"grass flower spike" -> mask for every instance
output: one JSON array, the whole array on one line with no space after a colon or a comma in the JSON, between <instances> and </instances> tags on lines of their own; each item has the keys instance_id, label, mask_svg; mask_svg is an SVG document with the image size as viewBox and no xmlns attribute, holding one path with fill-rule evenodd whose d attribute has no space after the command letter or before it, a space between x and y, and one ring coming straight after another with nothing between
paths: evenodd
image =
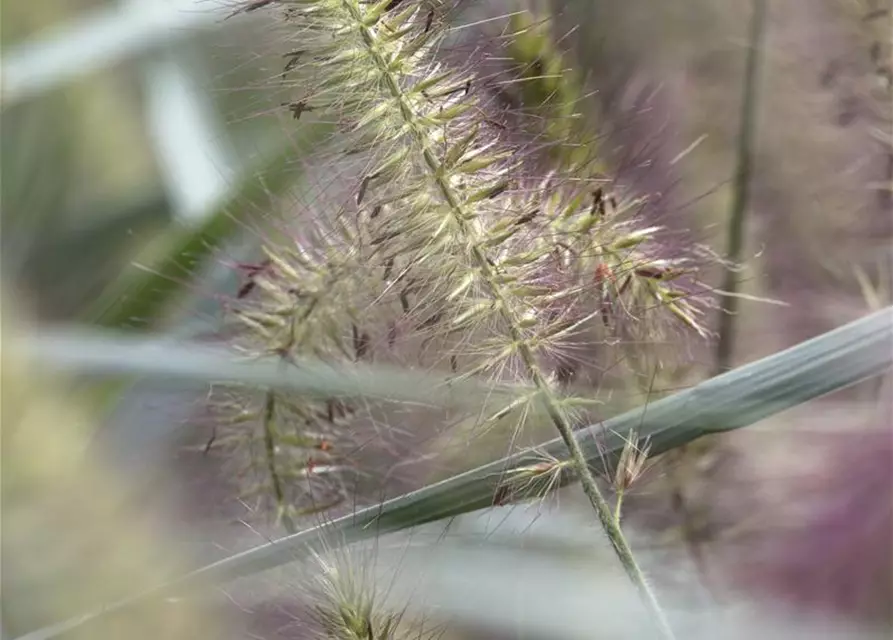
<instances>
[{"instance_id":1,"label":"grass flower spike","mask_svg":"<svg viewBox=\"0 0 893 640\"><path fill-rule=\"evenodd\" d=\"M253 271L254 284L234 308L244 328L242 346L256 352L280 354L286 367L291 357L309 354L331 360L362 360L402 352L411 342L421 351L417 364L498 382L523 384L534 391L473 419L483 429L494 420L515 420L517 429L533 416L542 416L560 432L571 454L571 463L626 569L658 614L658 610L608 505L595 483L572 431L581 419L567 395L580 367L591 366L592 345L654 337L671 319L700 331L698 311L678 282L691 275L688 262L657 257L659 228L640 224L635 214L644 200L626 193L573 154L550 154L548 149L565 149L569 141L553 127L541 137L513 124L533 115L503 106L477 70L473 54L466 65L443 61L448 17L456 5L438 0L385 0L375 3L352 0L299 0L282 3L294 49L288 64L297 93L288 105L294 117L312 116L338 122L342 133L337 154L325 161L353 188L343 203L310 212L296 236L267 248L267 265ZM341 435L356 432L339 424L373 414L376 408L317 402L267 393L244 415L257 426L251 439L260 458L264 489L272 490L280 512L294 508L294 499L284 487L292 480L308 480L322 457L334 468ZM569 101L561 97L559 118L569 118Z\"/></svg>"},{"instance_id":2,"label":"grass flower spike","mask_svg":"<svg viewBox=\"0 0 893 640\"><path fill-rule=\"evenodd\" d=\"M406 615L407 611L387 602L390 594L378 587L373 576L376 560L374 552L365 550L357 552L338 549L314 554L314 564L318 571L300 587L309 597L310 609L305 620L297 621L308 625L318 637L333 640L436 640L443 635L440 629L421 620L411 619Z\"/></svg>"}]
</instances>

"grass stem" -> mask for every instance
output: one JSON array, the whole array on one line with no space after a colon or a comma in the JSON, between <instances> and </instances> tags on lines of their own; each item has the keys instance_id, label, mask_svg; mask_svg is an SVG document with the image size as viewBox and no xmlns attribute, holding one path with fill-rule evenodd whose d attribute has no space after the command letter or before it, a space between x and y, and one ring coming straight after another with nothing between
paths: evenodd
<instances>
[{"instance_id":1,"label":"grass stem","mask_svg":"<svg viewBox=\"0 0 893 640\"><path fill-rule=\"evenodd\" d=\"M726 258L734 265L740 264L744 247L744 237L746 213L748 208L753 167L753 155L757 132L758 85L761 56L766 29L767 5L769 0L753 0L751 21L741 106L739 130L737 144L737 164L733 186L733 195L727 235ZM726 268L722 288L726 294L721 297L719 315L718 340L715 355L715 376L726 371L732 366L737 329L738 295L739 282L735 268Z\"/></svg>"},{"instance_id":2,"label":"grass stem","mask_svg":"<svg viewBox=\"0 0 893 640\"><path fill-rule=\"evenodd\" d=\"M363 17L357 6L349 0L344 0L344 6L362 33L362 39L381 75L383 85L397 104L407 130L414 140L416 148L431 179L448 207L458 234L467 245L482 285L488 290L508 327L511 339L523 364L542 399L547 413L570 452L574 468L603 528L625 571L635 586L664 638L671 639L675 637L666 617L636 560L628 543L613 515L611 508L598 488L583 451L573 433L572 427L535 358L535 354L524 334L508 295L498 282L497 275L483 251L480 239L476 238L469 222L472 218L462 197L444 176L441 164L431 146L431 142L411 103L404 94L387 60L381 54L377 45L375 32L363 22Z\"/></svg>"}]
</instances>

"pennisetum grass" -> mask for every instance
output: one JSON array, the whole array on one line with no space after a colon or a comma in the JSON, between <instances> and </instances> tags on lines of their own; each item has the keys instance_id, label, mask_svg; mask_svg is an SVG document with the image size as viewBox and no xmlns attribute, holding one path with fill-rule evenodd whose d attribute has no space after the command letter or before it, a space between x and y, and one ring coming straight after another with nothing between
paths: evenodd
<instances>
[{"instance_id":1,"label":"pennisetum grass","mask_svg":"<svg viewBox=\"0 0 893 640\"><path fill-rule=\"evenodd\" d=\"M457 379L472 376L531 385L534 392L474 416L453 417L451 424L471 421L479 431L512 420L516 431L540 415L558 431L571 453L568 461L547 461L519 480L527 488L568 468L576 474L619 559L667 638L673 634L620 528L619 519L597 485L573 432L585 417L569 391L592 346L662 340L679 324L704 335L690 288L681 284L694 278L691 261L661 255L660 230L636 216L646 199L613 182L598 161L594 137L578 112L580 93L540 22L524 11L507 17L499 47L520 64L512 81L490 73L482 50L461 57L449 49L450 17L459 3L442 0L291 0L267 4L283 8L283 28L293 46L285 61L294 95L287 106L293 117L335 121L341 133L334 152L314 159L339 177L341 197L301 213L298 230L266 245L264 262L243 267L247 280L230 310L241 330L235 344L249 353L278 356L286 368L294 357L310 356L331 361L364 361L418 350L418 360L407 364L447 370ZM350 455L360 448L358 424L387 425L387 408L371 402L322 401L269 391L254 394L228 388L230 425L226 437L254 491L271 500L281 521L294 532L296 516L327 509L347 499L365 477ZM631 451L620 474L630 481L642 455Z\"/></svg>"},{"instance_id":2,"label":"pennisetum grass","mask_svg":"<svg viewBox=\"0 0 893 640\"><path fill-rule=\"evenodd\" d=\"M409 619L405 603L395 606L389 590L383 588L376 575L377 561L375 549L351 549L341 546L332 548L324 544L318 552L314 552L309 573L296 585L308 606L296 616L295 625L309 630L311 637L342 640L365 640L372 638L383 640L435 640L444 634L437 625L427 624L423 621Z\"/></svg>"}]
</instances>

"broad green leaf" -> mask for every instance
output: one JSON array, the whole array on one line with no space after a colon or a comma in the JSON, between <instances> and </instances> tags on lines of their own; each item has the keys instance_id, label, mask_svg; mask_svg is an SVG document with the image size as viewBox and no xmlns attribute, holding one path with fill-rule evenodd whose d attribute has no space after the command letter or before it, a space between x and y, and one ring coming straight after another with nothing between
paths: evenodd
<instances>
[{"instance_id":1,"label":"broad green leaf","mask_svg":"<svg viewBox=\"0 0 893 640\"><path fill-rule=\"evenodd\" d=\"M642 439L649 438L652 454L658 454L708 434L745 427L784 410L883 373L893 365L893 307L889 307L857 321L769 357L715 377L691 389L577 432L592 468L604 470L605 462L618 456L631 429ZM298 560L324 542L347 544L492 506L494 496L507 470L532 462L530 454L520 453L319 526L254 548L209 565L149 591L69 621L22 636L22 640L44 640L110 613L156 598L172 596L234 580ZM566 447L559 438L543 444L539 449L560 459L567 457Z\"/></svg>"},{"instance_id":2,"label":"broad green leaf","mask_svg":"<svg viewBox=\"0 0 893 640\"><path fill-rule=\"evenodd\" d=\"M47 242L58 238L67 221L62 215L71 196L74 181L71 169L75 161L75 142L71 131L66 126L69 106L60 100L50 101L44 100L28 105L19 105L2 110L3 134L0 138L0 165L3 169L3 178L0 184L0 207L2 211L3 234L0 238L0 254L5 282L9 284L27 280L34 264L38 264L47 257Z\"/></svg>"},{"instance_id":3,"label":"broad green leaf","mask_svg":"<svg viewBox=\"0 0 893 640\"><path fill-rule=\"evenodd\" d=\"M195 228L175 228L161 237L147 249L148 257L137 261L109 286L87 315L94 323L108 327L148 327L158 320L173 300L184 292L193 273L204 265L213 251L240 229L247 216L245 212L255 210L293 184L299 176L299 164L293 161L300 158L313 146L321 143L331 132L331 126L316 123L303 129L303 133L296 142L291 141L268 158L262 165L248 172L248 177L232 191L232 196Z\"/></svg>"},{"instance_id":4,"label":"broad green leaf","mask_svg":"<svg viewBox=\"0 0 893 640\"><path fill-rule=\"evenodd\" d=\"M95 220L77 229L50 236L42 241L43 246L31 256L26 267L29 279L34 282L42 294L52 299L54 313L60 313L67 317L81 313L92 304L92 297L115 279L122 267L127 264L135 247L140 247L140 239L162 232L170 223L169 206L164 193L150 193L135 198L131 201L105 205L115 213L99 212ZM84 219L88 216L76 213L70 217Z\"/></svg>"}]
</instances>

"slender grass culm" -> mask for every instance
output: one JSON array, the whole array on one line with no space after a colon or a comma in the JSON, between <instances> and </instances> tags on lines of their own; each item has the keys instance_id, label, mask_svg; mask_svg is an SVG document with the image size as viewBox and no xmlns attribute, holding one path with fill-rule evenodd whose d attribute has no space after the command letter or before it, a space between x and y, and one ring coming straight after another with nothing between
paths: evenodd
<instances>
[{"instance_id":1,"label":"slender grass culm","mask_svg":"<svg viewBox=\"0 0 893 640\"><path fill-rule=\"evenodd\" d=\"M733 264L740 264L745 244L746 220L752 180L754 148L756 144L761 57L766 28L768 8L767 0L753 0L752 12L745 72L743 80L739 130L737 141L736 164L731 207L727 229L727 259ZM714 372L714 376L727 371L732 365L734 352L738 306L738 276L733 269L727 268L724 274L723 289L727 294L722 298Z\"/></svg>"},{"instance_id":2,"label":"slender grass culm","mask_svg":"<svg viewBox=\"0 0 893 640\"><path fill-rule=\"evenodd\" d=\"M588 346L663 340L677 323L704 335L691 291L692 269L683 256L669 260L658 251L660 228L643 224L636 215L645 199L612 182L598 161L593 137L588 139L571 90L562 87L560 55L545 64L536 56L520 80L548 88L520 92L531 109L508 106L478 56L443 55L451 32L449 17L459 3L446 0L297 0L264 4L284 9L284 29L294 46L287 56L285 82L295 92L287 106L293 116L337 123L341 132L333 153L313 159L339 176L344 197L302 213L297 232L265 246L266 261L250 268L250 282L240 292L231 312L241 327L237 346L253 353L278 356L286 367L293 358L309 356L330 361L364 361L414 345L421 353L417 365L524 387L528 391L469 417L477 430L512 421L516 431L539 416L557 428L571 455L568 466L579 479L617 555L666 638L673 633L587 463L573 430L585 420L569 390ZM321 400L268 391L253 395L231 388L226 442L243 453L240 471L251 476L252 490L269 496L280 519L294 532L294 518L344 502L357 482L358 466L344 452L357 449L357 430L348 426L362 419L381 422L381 407L372 402ZM526 55L535 20L512 18L500 41L525 44Z\"/></svg>"}]
</instances>

